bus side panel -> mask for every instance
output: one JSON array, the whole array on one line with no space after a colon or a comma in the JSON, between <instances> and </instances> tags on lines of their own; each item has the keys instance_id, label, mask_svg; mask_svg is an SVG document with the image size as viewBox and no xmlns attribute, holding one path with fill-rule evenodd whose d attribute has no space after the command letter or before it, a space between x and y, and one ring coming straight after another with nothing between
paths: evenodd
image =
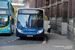
<instances>
[{"instance_id":1,"label":"bus side panel","mask_svg":"<svg viewBox=\"0 0 75 50\"><path fill-rule=\"evenodd\" d=\"M0 30L0 34L10 34L10 24L6 27L2 29L4 30Z\"/></svg>"}]
</instances>

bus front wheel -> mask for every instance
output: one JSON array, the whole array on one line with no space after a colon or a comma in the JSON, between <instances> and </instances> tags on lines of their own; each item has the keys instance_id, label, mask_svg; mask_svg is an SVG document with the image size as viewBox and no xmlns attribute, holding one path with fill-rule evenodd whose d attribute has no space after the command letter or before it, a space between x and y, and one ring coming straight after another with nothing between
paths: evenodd
<instances>
[{"instance_id":1,"label":"bus front wheel","mask_svg":"<svg viewBox=\"0 0 75 50\"><path fill-rule=\"evenodd\" d=\"M20 39L24 39L24 37L20 37Z\"/></svg>"}]
</instances>

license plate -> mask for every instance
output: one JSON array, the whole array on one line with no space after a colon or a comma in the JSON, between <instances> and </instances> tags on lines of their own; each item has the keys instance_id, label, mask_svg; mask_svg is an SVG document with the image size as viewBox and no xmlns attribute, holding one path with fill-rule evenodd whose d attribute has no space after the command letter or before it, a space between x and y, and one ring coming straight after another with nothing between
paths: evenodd
<instances>
[{"instance_id":1,"label":"license plate","mask_svg":"<svg viewBox=\"0 0 75 50\"><path fill-rule=\"evenodd\" d=\"M27 35L27 37L33 37L33 35Z\"/></svg>"}]
</instances>

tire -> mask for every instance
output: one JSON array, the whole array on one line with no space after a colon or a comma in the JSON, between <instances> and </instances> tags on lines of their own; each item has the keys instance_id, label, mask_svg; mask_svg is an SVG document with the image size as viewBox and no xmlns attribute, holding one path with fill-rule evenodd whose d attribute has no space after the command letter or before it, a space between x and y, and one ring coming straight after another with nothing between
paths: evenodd
<instances>
[{"instance_id":1,"label":"tire","mask_svg":"<svg viewBox=\"0 0 75 50\"><path fill-rule=\"evenodd\" d=\"M40 38L40 40L44 40L44 38Z\"/></svg>"},{"instance_id":2,"label":"tire","mask_svg":"<svg viewBox=\"0 0 75 50\"><path fill-rule=\"evenodd\" d=\"M20 39L24 39L24 37L20 37Z\"/></svg>"}]
</instances>

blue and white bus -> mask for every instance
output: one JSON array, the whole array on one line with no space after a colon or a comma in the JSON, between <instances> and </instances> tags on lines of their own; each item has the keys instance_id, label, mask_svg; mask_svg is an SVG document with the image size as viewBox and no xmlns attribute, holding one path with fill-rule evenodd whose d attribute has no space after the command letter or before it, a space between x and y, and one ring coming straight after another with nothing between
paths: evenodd
<instances>
[{"instance_id":1,"label":"blue and white bus","mask_svg":"<svg viewBox=\"0 0 75 50\"><path fill-rule=\"evenodd\" d=\"M43 38L44 36L44 14L45 16L44 11L43 9L35 8L30 8L26 9L24 8L22 9L18 9L17 19L17 23L16 36L21 37L19 38L26 37L38 37Z\"/></svg>"},{"instance_id":2,"label":"blue and white bus","mask_svg":"<svg viewBox=\"0 0 75 50\"><path fill-rule=\"evenodd\" d=\"M14 9L12 5L11 5L9 0L0 0L0 34L11 34L13 32L13 28L12 27L14 24Z\"/></svg>"}]
</instances>

